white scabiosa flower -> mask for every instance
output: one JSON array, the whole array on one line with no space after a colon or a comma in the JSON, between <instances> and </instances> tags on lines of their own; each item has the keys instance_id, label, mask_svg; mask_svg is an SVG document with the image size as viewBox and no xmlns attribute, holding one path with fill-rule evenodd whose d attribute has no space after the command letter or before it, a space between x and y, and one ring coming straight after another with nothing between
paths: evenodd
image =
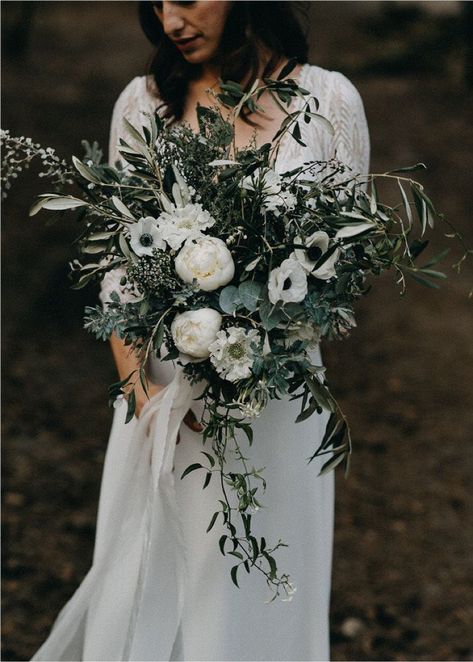
<instances>
[{"instance_id":1,"label":"white scabiosa flower","mask_svg":"<svg viewBox=\"0 0 473 662\"><path fill-rule=\"evenodd\" d=\"M233 278L235 267L232 256L225 243L220 239L213 237L203 236L192 240L187 240L175 260L175 269L180 278L187 283L191 283L195 280L201 290L212 291L229 283Z\"/></svg>"},{"instance_id":2,"label":"white scabiosa flower","mask_svg":"<svg viewBox=\"0 0 473 662\"><path fill-rule=\"evenodd\" d=\"M328 251L330 239L328 234L323 231L316 231L303 241L300 237L295 237L295 243L300 244L305 244L305 249L299 248L295 249L291 256L298 261L306 272L315 277L322 280L327 280L336 276L335 265L339 258L341 252L338 248L331 254L321 266L315 269L317 263L324 253Z\"/></svg>"},{"instance_id":3,"label":"white scabiosa flower","mask_svg":"<svg viewBox=\"0 0 473 662\"><path fill-rule=\"evenodd\" d=\"M259 340L259 335L257 330L246 331L240 327L228 327L230 328L218 332L216 340L209 346L210 356L210 360L219 374L227 380L233 382L250 377L254 358L254 354L251 345Z\"/></svg>"},{"instance_id":4,"label":"white scabiosa flower","mask_svg":"<svg viewBox=\"0 0 473 662\"><path fill-rule=\"evenodd\" d=\"M210 353L210 346L215 340L221 325L222 319L221 315L216 310L209 308L202 308L200 309L187 311L176 315L171 325L171 332L173 340L178 350L192 359L205 359L209 357Z\"/></svg>"},{"instance_id":5,"label":"white scabiosa flower","mask_svg":"<svg viewBox=\"0 0 473 662\"><path fill-rule=\"evenodd\" d=\"M130 241L130 245L135 254L140 256L145 255L152 255L153 248L164 249L165 244L158 228L156 219L152 217L145 217L140 219L134 224L129 227Z\"/></svg>"},{"instance_id":6,"label":"white scabiosa flower","mask_svg":"<svg viewBox=\"0 0 473 662\"><path fill-rule=\"evenodd\" d=\"M289 258L282 262L280 266L272 270L269 275L268 288L268 295L271 303L276 304L279 300L285 303L294 302L301 302L305 297L307 293L307 278L306 273L299 262L295 259Z\"/></svg>"},{"instance_id":7,"label":"white scabiosa flower","mask_svg":"<svg viewBox=\"0 0 473 662\"><path fill-rule=\"evenodd\" d=\"M158 218L158 226L162 236L166 243L174 250L178 250L187 239L193 239L202 236L202 231L211 227L215 224L215 220L208 211L204 210L200 204L196 203L189 203L182 207L175 207L170 211L164 211Z\"/></svg>"}]
</instances>

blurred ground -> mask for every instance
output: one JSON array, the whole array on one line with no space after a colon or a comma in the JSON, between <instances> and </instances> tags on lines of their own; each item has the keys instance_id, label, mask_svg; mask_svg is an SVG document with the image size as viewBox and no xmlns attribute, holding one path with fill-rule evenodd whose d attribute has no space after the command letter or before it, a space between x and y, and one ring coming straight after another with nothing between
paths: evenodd
<instances>
[{"instance_id":1,"label":"blurred ground","mask_svg":"<svg viewBox=\"0 0 473 662\"><path fill-rule=\"evenodd\" d=\"M414 285L403 301L399 298L391 276L385 276L359 308L357 329L350 340L324 348L330 381L352 422L356 449L348 481L337 473L337 502L332 603L332 660L472 660L472 508L471 489L472 369L470 273L454 275L439 293ZM111 417L106 405L107 387L115 375L108 346L97 343L80 328L83 306L94 301L95 292L69 291L66 276L76 230L64 222L46 228L39 217L29 220L26 213L33 196L42 191L32 175L22 177L3 209L3 306L4 375L3 390L3 660L27 660L45 638L53 620L90 566L101 471ZM364 100L372 141L372 171L424 161L430 169L422 178L441 210L473 241L471 225L472 95L465 87L461 26L454 17L435 17L398 12L392 2L390 20L373 19L365 2L312 2L312 63L342 71L355 82ZM149 51L136 23L134 2L38 2L27 53L3 58L3 126L67 154L80 152L80 138L97 139L106 146L112 103L127 81L142 72ZM446 243L439 228L434 244L439 248ZM18 3L2 3L6 15Z\"/></svg>"}]
</instances>

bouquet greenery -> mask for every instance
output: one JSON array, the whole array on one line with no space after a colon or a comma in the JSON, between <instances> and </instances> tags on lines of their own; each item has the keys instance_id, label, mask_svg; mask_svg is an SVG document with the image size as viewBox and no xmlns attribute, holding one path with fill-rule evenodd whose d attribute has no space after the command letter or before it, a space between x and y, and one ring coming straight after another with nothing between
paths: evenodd
<instances>
[{"instance_id":1,"label":"bouquet greenery","mask_svg":"<svg viewBox=\"0 0 473 662\"><path fill-rule=\"evenodd\" d=\"M352 173L337 159L307 162L288 172L278 173L275 166L280 141L286 132L303 145L298 121L321 123L328 132L333 130L329 122L318 113L318 101L288 77L295 63L291 62L277 80L263 79L246 92L235 82L222 83L215 107L197 107L199 134L185 124L173 127L156 113L148 116L144 127L127 126L130 140L120 140L121 164L104 164L98 146L85 143L85 158L72 157L72 166L27 139L16 139L3 131L7 172L14 173L38 153L47 167L45 173L59 183L62 191L40 195L30 212L76 210L83 230L77 243L81 256L70 264L76 289L101 280L109 270L122 269L121 289L105 305L85 309L85 328L103 340L117 333L140 358L140 369L110 387L110 401L127 396L127 423L135 412L134 389L139 380L147 390L146 363L152 352L180 364L187 380L202 387L204 463L190 464L181 476L197 470L204 472L203 488L218 474L222 488L221 508L213 514L207 532L221 513L227 532L219 541L221 552L236 557L230 574L236 586L239 567L260 569L275 592L292 590L288 575L278 573L274 552L283 542L272 546L252 534L251 516L259 507L257 480L266 486L261 472L249 466L239 444L241 430L253 444L252 419L260 415L270 399L287 397L301 401L298 422L326 409L330 414L324 437L309 459L325 456L321 474L343 464L347 474L352 447L349 426L327 384L323 367L315 363L313 351L322 338L344 339L355 325L354 303L369 291L368 278L393 268L402 292L409 277L429 287L446 276L435 267L446 251L419 266L417 260L428 244L425 234L439 216L421 184L410 178L409 171L425 167L421 165L376 175ZM236 149L234 123L243 106L257 111L259 96L267 90L287 114L272 143ZM390 180L400 191L399 205L389 207L379 199L377 180ZM242 472L229 472L225 467L230 448L237 451ZM302 109L292 113L286 110L295 94L305 99ZM68 195L66 188L72 183L78 190ZM222 106L232 111L224 119Z\"/></svg>"}]
</instances>

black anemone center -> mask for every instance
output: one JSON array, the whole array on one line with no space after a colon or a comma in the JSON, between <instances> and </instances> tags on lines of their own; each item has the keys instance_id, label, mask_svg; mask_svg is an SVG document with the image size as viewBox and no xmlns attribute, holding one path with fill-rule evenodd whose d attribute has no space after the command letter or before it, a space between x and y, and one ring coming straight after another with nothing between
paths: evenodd
<instances>
[{"instance_id":1,"label":"black anemone center","mask_svg":"<svg viewBox=\"0 0 473 662\"><path fill-rule=\"evenodd\" d=\"M320 258L322 254L322 250L317 246L313 246L307 249L307 257L308 257L310 261L315 262Z\"/></svg>"},{"instance_id":2,"label":"black anemone center","mask_svg":"<svg viewBox=\"0 0 473 662\"><path fill-rule=\"evenodd\" d=\"M143 233L140 237L140 242L142 246L147 247L151 246L153 243L153 238L151 234L149 233Z\"/></svg>"},{"instance_id":3,"label":"black anemone center","mask_svg":"<svg viewBox=\"0 0 473 662\"><path fill-rule=\"evenodd\" d=\"M289 277L285 279L283 286L283 290L287 290L291 288L292 284L292 282L290 278Z\"/></svg>"}]
</instances>

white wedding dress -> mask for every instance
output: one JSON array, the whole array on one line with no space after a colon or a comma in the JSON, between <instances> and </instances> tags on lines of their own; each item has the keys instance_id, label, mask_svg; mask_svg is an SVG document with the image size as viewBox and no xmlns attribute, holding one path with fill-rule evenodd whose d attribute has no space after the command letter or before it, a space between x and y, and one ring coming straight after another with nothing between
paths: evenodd
<instances>
[{"instance_id":1,"label":"white wedding dress","mask_svg":"<svg viewBox=\"0 0 473 662\"><path fill-rule=\"evenodd\" d=\"M237 559L220 554L217 541L225 531L220 515L210 533L205 531L213 513L219 508L220 486L216 474L206 489L202 489L204 473L196 470L181 480L180 475L190 463L205 461L201 436L180 423L194 395L178 369L155 358L150 365L152 379L169 386L144 408L140 418L124 424L126 408L124 401L115 409L102 480L93 565L72 598L61 611L47 640L32 660L329 660L329 613L334 507L334 472L318 477L323 458L307 463L323 435L328 416L326 412L295 425L298 402L272 401L254 425L254 446L242 448L251 465L264 470L268 490L258 496L264 507L252 516L253 534L275 544L279 538L290 546L275 551L279 571L288 572L297 589L292 601L264 603L272 596L261 573L254 569L249 575L240 567L238 589L230 580L230 568ZM305 149L286 134L276 161L280 173L308 160L328 159L335 154L359 173L369 172L369 137L362 101L356 89L344 75L305 63L300 72L299 84L320 100L320 112L335 125L334 138L317 124L300 122ZM141 126L141 111L152 111L159 101L147 92L145 76L131 80L115 104L111 129L110 160L118 159L118 135L127 135L121 121L125 115L134 126ZM111 272L102 283L101 300L106 301L113 289L120 292L119 273ZM175 445L178 428L181 436L181 444ZM320 352L314 356L320 365Z\"/></svg>"}]
</instances>

